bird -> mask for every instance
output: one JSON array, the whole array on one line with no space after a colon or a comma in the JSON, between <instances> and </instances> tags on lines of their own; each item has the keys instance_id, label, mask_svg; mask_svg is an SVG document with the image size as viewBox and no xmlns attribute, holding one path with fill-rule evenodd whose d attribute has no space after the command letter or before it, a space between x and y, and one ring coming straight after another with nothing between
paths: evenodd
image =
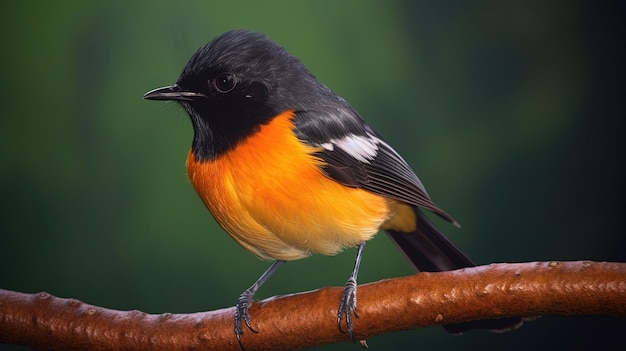
<instances>
[{"instance_id":1,"label":"bird","mask_svg":"<svg viewBox=\"0 0 626 351\"><path fill-rule=\"evenodd\" d=\"M242 247L259 258L275 261L238 299L234 315L234 334L243 349L241 337L246 327L252 332L257 332L248 314L255 292L285 262L306 258L313 254L334 255L348 248L357 247L355 263L338 302L337 327L354 342L353 320L357 310L357 278L365 243L380 231L384 231L416 271L437 272L475 266L474 262L438 229L424 211L431 212L459 228L458 222L432 201L423 184L409 165L380 134L373 130L350 104L318 80L299 59L264 34L243 29L234 29L219 35L197 50L187 63L175 84L152 90L144 95L144 99L176 101L190 117L194 133L186 164L188 179L218 224ZM473 322L443 325L447 331L457 334L474 328L505 332L522 325L522 318L513 317Z\"/></svg>"}]
</instances>

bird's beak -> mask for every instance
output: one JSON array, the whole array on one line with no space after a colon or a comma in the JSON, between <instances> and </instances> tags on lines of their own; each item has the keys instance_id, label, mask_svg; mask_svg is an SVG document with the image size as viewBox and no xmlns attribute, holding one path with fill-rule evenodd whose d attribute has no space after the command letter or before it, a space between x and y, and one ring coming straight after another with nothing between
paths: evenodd
<instances>
[{"instance_id":1,"label":"bird's beak","mask_svg":"<svg viewBox=\"0 0 626 351\"><path fill-rule=\"evenodd\" d=\"M162 100L187 101L191 101L197 98L207 98L204 94L188 91L186 91L176 84L175 85L163 87L152 90L146 93L143 97L144 99L153 100Z\"/></svg>"}]
</instances>

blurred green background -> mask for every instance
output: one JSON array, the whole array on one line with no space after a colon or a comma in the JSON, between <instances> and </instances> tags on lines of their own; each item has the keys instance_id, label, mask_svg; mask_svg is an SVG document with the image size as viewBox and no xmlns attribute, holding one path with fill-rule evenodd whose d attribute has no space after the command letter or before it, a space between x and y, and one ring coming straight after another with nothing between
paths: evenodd
<instances>
[{"instance_id":1,"label":"blurred green background","mask_svg":"<svg viewBox=\"0 0 626 351\"><path fill-rule=\"evenodd\" d=\"M238 247L214 222L186 180L184 162L193 132L185 114L177 105L141 100L147 90L174 83L189 57L210 39L231 28L246 28L266 33L302 60L319 79L350 102L375 129L388 139L416 170L434 200L462 223L461 231L440 221L436 222L479 263L566 260L626 261L624 164L624 34L625 1L539 1L519 2L483 1L316 1L281 2L67 1L38 4L22 1L4 1L0 17L1 55L0 182L0 288L29 292L43 291L114 309L137 309L152 313L205 311L234 305L237 297L269 266ZM625 319L602 317L545 317L514 332L498 335L475 331L456 338L436 327L401 332L369 339L371 350L524 349L609 349L624 346ZM257 298L344 284L353 266L354 249L334 257L315 257L286 265L259 291ZM383 234L367 244L359 282L363 283L412 273ZM320 350L360 350L359 345L341 344L316 348ZM26 348L0 345L1 350Z\"/></svg>"}]
</instances>

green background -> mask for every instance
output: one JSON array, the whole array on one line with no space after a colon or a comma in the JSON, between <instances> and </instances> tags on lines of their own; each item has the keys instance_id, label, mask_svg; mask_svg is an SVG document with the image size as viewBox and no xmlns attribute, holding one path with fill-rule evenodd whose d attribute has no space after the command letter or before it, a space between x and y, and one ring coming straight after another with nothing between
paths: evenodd
<instances>
[{"instance_id":1,"label":"green background","mask_svg":"<svg viewBox=\"0 0 626 351\"><path fill-rule=\"evenodd\" d=\"M137 309L152 313L205 311L234 305L237 296L269 266L238 247L214 222L185 178L184 160L193 134L186 115L177 105L141 100L145 91L175 82L188 58L211 38L231 28L246 28L266 33L302 60L319 79L352 104L413 166L435 201L464 226L460 230L440 221L436 222L479 263L566 260L626 261L624 158L624 1L517 1L316 1L273 2L88 1L38 3L4 0L0 14L1 57L0 180L0 288L29 292L43 291L114 309ZM602 317L545 317L514 332L498 335L475 331L456 338L435 327L370 338L371 350L416 349L609 349L624 346L625 319ZM354 249L334 257L319 256L287 264L259 291L257 298L344 284L353 266ZM359 282L363 283L412 273L383 235L367 244ZM359 345L341 344L317 348L321 350L360 350ZM0 345L0 349L24 349Z\"/></svg>"}]
</instances>

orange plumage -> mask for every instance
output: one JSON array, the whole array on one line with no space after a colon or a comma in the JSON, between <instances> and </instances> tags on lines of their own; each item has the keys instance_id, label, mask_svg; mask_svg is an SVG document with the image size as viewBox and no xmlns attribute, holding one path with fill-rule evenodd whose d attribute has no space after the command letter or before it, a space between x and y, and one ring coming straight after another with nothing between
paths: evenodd
<instances>
[{"instance_id":1,"label":"orange plumage","mask_svg":"<svg viewBox=\"0 0 626 351\"><path fill-rule=\"evenodd\" d=\"M370 239L394 213L393 201L363 190L344 186L326 177L319 168L324 162L312 155L317 149L306 145L297 139L293 132L293 112L289 111L278 116L240 144L233 150L211 161L197 162L191 149L187 158L187 170L189 179L207 207L224 230L243 247L257 256L268 259L293 260L303 258L313 253L334 254L346 247L356 246L360 242Z\"/></svg>"}]
</instances>

